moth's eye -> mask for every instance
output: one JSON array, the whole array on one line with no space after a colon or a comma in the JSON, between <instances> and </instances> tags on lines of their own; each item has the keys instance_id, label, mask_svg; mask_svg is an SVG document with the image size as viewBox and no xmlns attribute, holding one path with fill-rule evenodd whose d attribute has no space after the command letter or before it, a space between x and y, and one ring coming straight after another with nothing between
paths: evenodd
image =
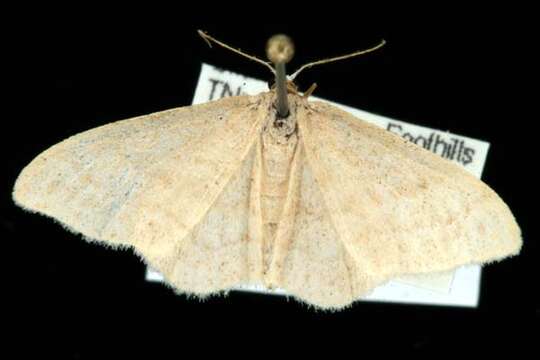
<instances>
[{"instance_id":1,"label":"moth's eye","mask_svg":"<svg viewBox=\"0 0 540 360\"><path fill-rule=\"evenodd\" d=\"M286 63L290 61L294 55L295 49L294 44L291 39L287 36L283 34L279 34L271 37L268 41L266 47L266 51L268 59L274 63Z\"/></svg>"}]
</instances>

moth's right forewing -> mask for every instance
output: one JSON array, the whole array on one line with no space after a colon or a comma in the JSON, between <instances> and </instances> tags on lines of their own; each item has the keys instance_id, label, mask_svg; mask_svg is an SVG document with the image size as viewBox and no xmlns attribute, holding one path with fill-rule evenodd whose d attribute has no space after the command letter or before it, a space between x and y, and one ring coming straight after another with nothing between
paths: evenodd
<instances>
[{"instance_id":1,"label":"moth's right forewing","mask_svg":"<svg viewBox=\"0 0 540 360\"><path fill-rule=\"evenodd\" d=\"M448 270L464 264L494 261L519 252L521 245L520 229L506 204L486 185L458 166L385 130L360 120L333 106L321 103L312 103L298 117L299 129L305 145L306 158L312 169L343 245L356 262L359 272L380 279L387 279L404 274L424 273Z\"/></svg>"}]
</instances>

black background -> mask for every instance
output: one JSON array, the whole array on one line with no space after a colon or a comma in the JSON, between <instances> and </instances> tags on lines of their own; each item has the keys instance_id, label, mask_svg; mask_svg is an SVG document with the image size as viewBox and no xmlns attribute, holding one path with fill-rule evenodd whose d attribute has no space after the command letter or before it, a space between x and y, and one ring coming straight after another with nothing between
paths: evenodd
<instances>
[{"instance_id":1,"label":"black background","mask_svg":"<svg viewBox=\"0 0 540 360\"><path fill-rule=\"evenodd\" d=\"M101 358L103 354L166 350L182 355L193 349L200 355L213 350L245 353L250 345L257 345L247 355L284 355L293 347L333 357L352 346L352 356L363 356L370 347L379 352L424 349L456 350L523 349L538 337L537 242L532 224L536 191L531 179L538 160L532 133L532 119L523 112L527 102L521 94L527 82L524 38L530 25L517 9L485 7L397 9L389 5L378 9L344 8L335 4L312 3L294 13L285 3L281 12L274 3L252 3L241 6L204 4L202 9L176 8L153 10L142 8L45 8L26 13L10 28L5 76L9 79L8 116L3 123L1 226L4 242L15 249L3 251L10 265L4 274L15 290L5 293L12 303L6 314L14 316L12 336L33 341L18 351L54 352L57 358ZM302 90L317 81L317 96L412 123L450 131L491 142L483 178L510 206L523 230L524 247L521 255L483 269L480 302L478 309L357 302L352 308L338 313L317 312L286 298L233 292L227 296L200 301L177 296L163 286L144 281L145 266L130 251L115 251L85 242L49 219L23 212L11 203L11 188L20 170L40 152L69 136L112 121L191 104L202 61L266 81L272 79L266 69L217 47L210 50L195 32L199 28L232 45L264 58L265 39L278 32L288 33L296 42L296 55L289 67L290 71L305 62L372 46L383 37L389 43L382 51L360 58L310 69L301 76L297 84Z\"/></svg>"}]
</instances>

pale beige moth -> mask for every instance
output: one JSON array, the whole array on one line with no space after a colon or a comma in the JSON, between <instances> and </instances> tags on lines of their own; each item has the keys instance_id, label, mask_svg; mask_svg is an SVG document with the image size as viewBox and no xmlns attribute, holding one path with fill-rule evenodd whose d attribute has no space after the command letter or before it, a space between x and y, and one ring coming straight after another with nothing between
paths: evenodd
<instances>
[{"instance_id":1,"label":"pale beige moth","mask_svg":"<svg viewBox=\"0 0 540 360\"><path fill-rule=\"evenodd\" d=\"M236 96L193 106L182 107L112 123L73 136L47 149L23 169L15 184L13 195L14 202L25 209L51 217L88 240L111 246L132 248L149 265L161 273L169 285L179 292L204 296L225 291L239 285L258 284L271 288L278 287L299 299L320 308L333 309L343 308L389 280L403 275L433 273L450 270L465 264L484 264L519 253L522 243L520 230L509 208L492 189L460 167L392 133L363 121L331 105L315 101L297 92L289 80L285 94L280 86L255 96ZM286 116L279 115L279 95L284 96ZM206 40L216 40L204 34Z\"/></svg>"}]
</instances>

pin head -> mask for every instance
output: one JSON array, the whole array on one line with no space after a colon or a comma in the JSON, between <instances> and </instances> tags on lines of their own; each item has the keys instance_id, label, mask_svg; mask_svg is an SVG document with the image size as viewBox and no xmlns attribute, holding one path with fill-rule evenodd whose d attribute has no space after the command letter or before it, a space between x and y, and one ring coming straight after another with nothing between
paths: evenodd
<instances>
[{"instance_id":1,"label":"pin head","mask_svg":"<svg viewBox=\"0 0 540 360\"><path fill-rule=\"evenodd\" d=\"M269 60L275 64L280 63L286 63L290 61L294 55L295 49L293 41L286 35L282 34L278 34L271 37L268 41L266 47L266 53Z\"/></svg>"}]
</instances>

